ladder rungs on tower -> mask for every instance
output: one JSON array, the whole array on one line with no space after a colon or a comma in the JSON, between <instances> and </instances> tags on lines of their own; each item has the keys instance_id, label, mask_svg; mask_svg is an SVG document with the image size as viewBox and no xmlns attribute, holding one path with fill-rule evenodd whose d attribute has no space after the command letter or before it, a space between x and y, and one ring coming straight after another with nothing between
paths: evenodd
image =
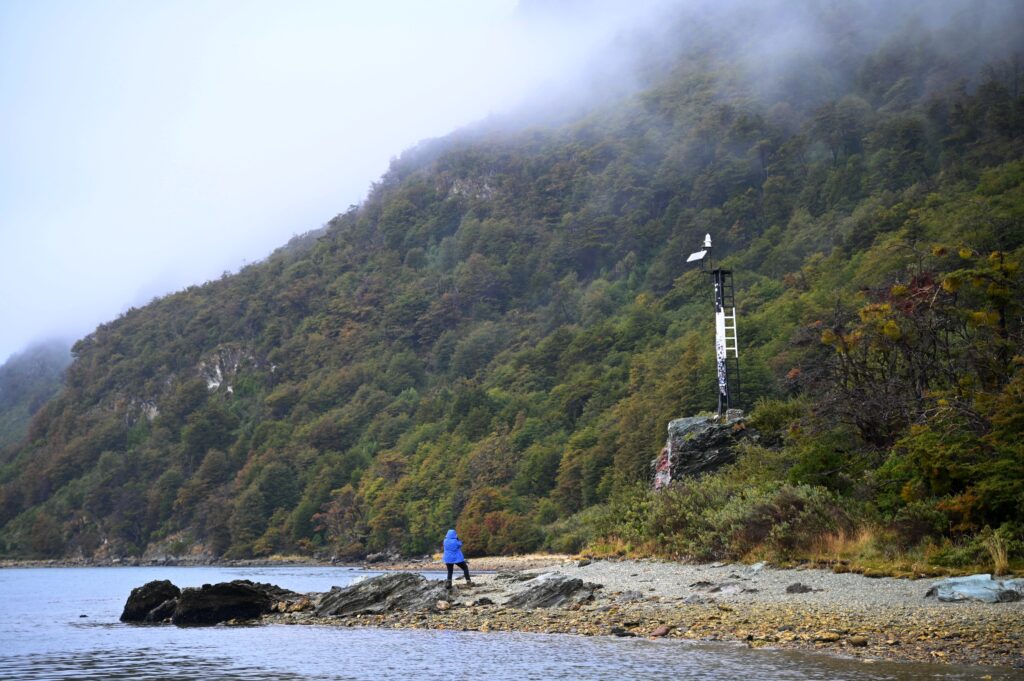
<instances>
[{"instance_id":1,"label":"ladder rungs on tower","mask_svg":"<svg viewBox=\"0 0 1024 681\"><path fill-rule=\"evenodd\" d=\"M732 270L719 267L714 268L708 255L712 246L710 234L706 234L703 244L703 249L693 253L687 258L687 262L700 262L701 271L710 275L714 286L715 318L716 335L715 340L718 387L718 412L721 416L739 404L741 391L735 300L735 289Z\"/></svg>"},{"instance_id":2,"label":"ladder rungs on tower","mask_svg":"<svg viewBox=\"0 0 1024 681\"><path fill-rule=\"evenodd\" d=\"M725 312L724 316L725 324L724 328L725 332L724 336L725 348L727 353L731 352L733 357L738 357L738 340L735 308L731 308L731 312Z\"/></svg>"}]
</instances>

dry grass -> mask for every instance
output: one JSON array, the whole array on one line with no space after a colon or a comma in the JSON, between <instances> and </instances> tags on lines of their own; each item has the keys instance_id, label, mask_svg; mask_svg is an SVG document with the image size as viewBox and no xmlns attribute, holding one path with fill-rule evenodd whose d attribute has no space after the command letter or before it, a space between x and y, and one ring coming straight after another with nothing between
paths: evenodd
<instances>
[{"instance_id":1,"label":"dry grass","mask_svg":"<svg viewBox=\"0 0 1024 681\"><path fill-rule=\"evenodd\" d=\"M275 554L277 553L258 559L270 563L307 563L314 560L308 555L294 554Z\"/></svg>"},{"instance_id":2,"label":"dry grass","mask_svg":"<svg viewBox=\"0 0 1024 681\"><path fill-rule=\"evenodd\" d=\"M898 576L905 577L946 573L929 566L926 558L915 553L892 555L880 550L881 538L875 528L863 526L850 533L841 530L835 533L824 535L817 540L808 557L811 561L832 566L836 571L853 572L865 574Z\"/></svg>"},{"instance_id":3,"label":"dry grass","mask_svg":"<svg viewBox=\"0 0 1024 681\"><path fill-rule=\"evenodd\" d=\"M867 527L862 527L849 534L843 530L821 536L815 543L811 551L812 557L822 562L863 560L868 557L877 558L876 539L874 531Z\"/></svg>"},{"instance_id":4,"label":"dry grass","mask_svg":"<svg viewBox=\"0 0 1024 681\"><path fill-rule=\"evenodd\" d=\"M778 567L790 567L809 564L839 572L849 572L874 576L886 576L911 578L956 576L990 571L999 576L1022 572L1024 562L1010 560L1011 545L1003 534L991 531L985 532L983 542L991 558L991 565L977 564L950 566L941 564L937 558L943 551L943 546L928 542L894 553L893 542L884 528L862 526L851 532L841 530L818 536L808 550L799 552L785 560L780 560L771 547L766 545L756 546L740 558L741 562L750 563L766 561ZM596 558L624 558L631 559L657 557L687 561L684 557L666 555L651 544L631 542L615 536L606 536L587 544L584 555Z\"/></svg>"},{"instance_id":5,"label":"dry grass","mask_svg":"<svg viewBox=\"0 0 1024 681\"><path fill-rule=\"evenodd\" d=\"M633 552L632 547L629 543L617 537L604 537L590 543L586 548L585 552L589 555L602 558L611 557L623 557L628 556Z\"/></svg>"},{"instance_id":6,"label":"dry grass","mask_svg":"<svg viewBox=\"0 0 1024 681\"><path fill-rule=\"evenodd\" d=\"M1009 573L1008 543L1004 537L997 531L992 531L986 528L987 532L983 535L982 544L990 556L993 564L992 571L995 576L1001 576Z\"/></svg>"}]
</instances>

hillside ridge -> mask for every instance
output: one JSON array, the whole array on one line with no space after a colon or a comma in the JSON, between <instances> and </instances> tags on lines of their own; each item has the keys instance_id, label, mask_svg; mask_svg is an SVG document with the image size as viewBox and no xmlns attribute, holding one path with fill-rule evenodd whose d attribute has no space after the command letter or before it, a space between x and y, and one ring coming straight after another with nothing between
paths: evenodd
<instances>
[{"instance_id":1,"label":"hillside ridge","mask_svg":"<svg viewBox=\"0 0 1024 681\"><path fill-rule=\"evenodd\" d=\"M75 344L63 391L35 415L26 438L0 466L0 554L6 557L111 556L195 551L236 558L292 552L345 556L388 550L410 555L432 552L448 527L457 526L470 553L495 554L583 548L695 558L796 557L819 551L825 539L873 533L870 552L950 563L986 560L985 537L1016 556L1024 519L1019 407L1022 385L1020 260L1024 243L1024 95L1019 56L989 53L999 41L910 23L876 46L837 40L813 68L796 58L770 82L734 53L700 44L648 72L641 91L571 121L510 131L482 128L425 144L398 158L363 203L240 272L130 310ZM763 437L725 471L651 495L648 471L669 420L715 407L708 285L684 260L708 231L736 276L745 406ZM964 65L977 62L981 43L992 58L965 80Z\"/></svg>"}]
</instances>

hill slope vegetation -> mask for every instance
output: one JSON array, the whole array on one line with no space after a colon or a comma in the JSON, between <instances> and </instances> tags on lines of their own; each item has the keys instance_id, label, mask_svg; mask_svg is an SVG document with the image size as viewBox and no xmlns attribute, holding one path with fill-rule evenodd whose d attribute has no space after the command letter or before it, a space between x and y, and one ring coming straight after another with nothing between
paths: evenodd
<instances>
[{"instance_id":1,"label":"hill slope vegetation","mask_svg":"<svg viewBox=\"0 0 1024 681\"><path fill-rule=\"evenodd\" d=\"M884 40L864 26L859 7L822 9L806 3L827 46L766 63L726 48L721 35L681 19L674 29L684 50L647 59L635 93L562 123L481 126L421 145L397 159L363 204L242 271L135 308L76 344L65 390L37 414L23 443L0 465L0 551L9 556L138 555L151 546L239 557L294 551L353 556L386 549L410 554L434 551L446 528L457 525L472 554L603 547L685 557L803 556L853 536L867 537L859 550L953 565L977 562L989 545L1016 552L1024 515L1022 297L1020 264L1024 239L1024 76L1009 22L1000 34L965 25L961 14L939 27L906 20ZM709 286L684 260L708 231L736 276L746 406L763 437L732 468L653 496L646 489L667 420L715 407Z\"/></svg>"},{"instance_id":2,"label":"hill slope vegetation","mask_svg":"<svg viewBox=\"0 0 1024 681\"><path fill-rule=\"evenodd\" d=\"M10 357L0 368L0 452L21 442L26 435L30 419L45 403L59 392L64 371L71 361L69 342L54 340L35 344L25 350Z\"/></svg>"}]
</instances>

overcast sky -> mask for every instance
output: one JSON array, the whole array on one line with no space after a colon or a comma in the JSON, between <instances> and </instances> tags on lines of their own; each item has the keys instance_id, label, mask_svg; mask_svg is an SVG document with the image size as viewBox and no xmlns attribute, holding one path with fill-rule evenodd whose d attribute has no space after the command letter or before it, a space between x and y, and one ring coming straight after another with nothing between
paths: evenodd
<instances>
[{"instance_id":1,"label":"overcast sky","mask_svg":"<svg viewBox=\"0 0 1024 681\"><path fill-rule=\"evenodd\" d=\"M530 2L531 11L517 10L515 0L413 0L267 2L108 0L5 0L0 3L0 362L34 340L60 334L76 339L129 307L260 259L294 235L316 228L362 198L393 157L417 142L511 108L529 94L561 83L613 36L660 2L571 2L574 11L545 18L544 2Z\"/></svg>"}]
</instances>

